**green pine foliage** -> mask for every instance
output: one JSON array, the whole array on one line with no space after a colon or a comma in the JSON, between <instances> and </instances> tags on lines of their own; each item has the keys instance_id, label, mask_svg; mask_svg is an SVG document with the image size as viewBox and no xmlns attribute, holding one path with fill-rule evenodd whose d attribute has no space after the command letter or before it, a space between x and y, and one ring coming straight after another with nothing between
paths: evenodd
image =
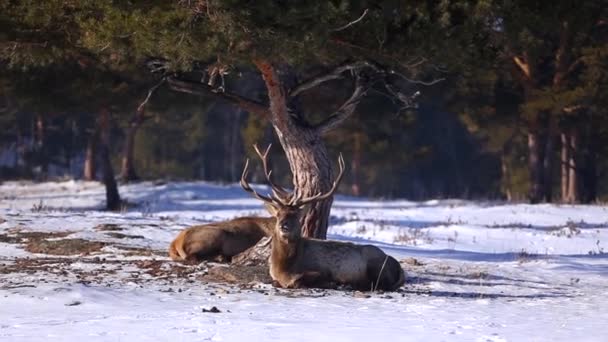
<instances>
[{"instance_id":1,"label":"green pine foliage","mask_svg":"<svg viewBox=\"0 0 608 342\"><path fill-rule=\"evenodd\" d=\"M0 149L30 141L35 134L35 121L41 116L49 128L45 150L24 152L22 160L31 160L47 154L50 163L61 165L78 159L95 127L101 108L108 108L112 114L113 160L117 169L125 133L149 89L159 81L159 74L151 74L144 63L152 58L166 61L169 73L178 72L194 79L208 63L219 60L232 66L226 85L256 100L265 102L263 85L253 74L252 62L262 58L286 67L302 80L337 63L361 59L372 60L396 70L413 79L426 80L439 74L447 80L434 86L402 82L406 92L422 91L418 110L403 111L384 94L372 89L353 116L326 139L331 155L343 152L347 160L359 158L358 175L348 174L341 191L351 192L356 181L362 194L378 196L438 197L445 196L525 199L530 184L527 159L529 123L539 115L548 116L557 131L575 127L580 129L585 161L592 152L597 155L598 193L606 197L608 185L602 178L608 165L608 125L606 113L608 106L608 15L605 1L428 1L424 2L343 0L319 1L167 0L132 1L86 0L11 1L0 1L0 126ZM212 96L198 97L176 93L161 85L145 108L145 119L135 140L136 171L145 178L198 178L232 181L246 156L255 157L251 145L272 141L272 131L266 119L241 113ZM337 109L351 93L352 83L339 79L302 94L298 100L307 121L318 122ZM290 184L290 174L277 146L272 150L281 184ZM567 70L558 86L554 80L558 69L557 55L564 38ZM525 83L515 57L529 65L533 81ZM557 161L559 143L551 152ZM12 175L26 174L27 166ZM553 173L559 174L559 164L555 162Z\"/></svg>"}]
</instances>

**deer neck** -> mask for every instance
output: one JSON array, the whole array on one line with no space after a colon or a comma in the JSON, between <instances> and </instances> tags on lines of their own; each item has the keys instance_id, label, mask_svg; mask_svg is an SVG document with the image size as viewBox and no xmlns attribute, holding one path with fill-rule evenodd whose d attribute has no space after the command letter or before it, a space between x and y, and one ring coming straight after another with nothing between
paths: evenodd
<instances>
[{"instance_id":1,"label":"deer neck","mask_svg":"<svg viewBox=\"0 0 608 342\"><path fill-rule=\"evenodd\" d=\"M273 234L272 244L271 251L271 262L279 267L284 266L291 264L291 261L296 258L298 250L301 244L301 239L294 241L285 241L281 239L275 234Z\"/></svg>"}]
</instances>

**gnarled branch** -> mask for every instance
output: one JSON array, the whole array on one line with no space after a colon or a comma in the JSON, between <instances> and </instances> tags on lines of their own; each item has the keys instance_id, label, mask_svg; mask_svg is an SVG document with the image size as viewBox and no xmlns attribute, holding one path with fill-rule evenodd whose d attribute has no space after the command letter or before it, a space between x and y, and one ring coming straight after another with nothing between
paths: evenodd
<instances>
[{"instance_id":1,"label":"gnarled branch","mask_svg":"<svg viewBox=\"0 0 608 342\"><path fill-rule=\"evenodd\" d=\"M167 81L171 89L177 91L201 96L204 95L209 95L221 98L231 103L248 112L263 116L267 116L269 112L268 106L264 104L230 92L215 92L213 87L197 82L187 80L179 79L174 76L167 77Z\"/></svg>"},{"instance_id":2,"label":"gnarled branch","mask_svg":"<svg viewBox=\"0 0 608 342\"><path fill-rule=\"evenodd\" d=\"M338 110L316 125L315 124L315 128L321 135L326 133L332 130L337 127L348 118L353 114L357 106L361 100L365 95L367 93L367 89L360 80L357 80L354 91L349 98Z\"/></svg>"},{"instance_id":3,"label":"gnarled branch","mask_svg":"<svg viewBox=\"0 0 608 342\"><path fill-rule=\"evenodd\" d=\"M379 70L379 67L373 63L366 61L357 61L355 62L350 62L342 64L327 73L320 75L314 77L305 81L297 86L289 92L289 97L296 97L301 93L305 91L318 86L326 82L337 79L340 79L344 77L344 73L348 71L352 71L368 67L374 70Z\"/></svg>"}]
</instances>

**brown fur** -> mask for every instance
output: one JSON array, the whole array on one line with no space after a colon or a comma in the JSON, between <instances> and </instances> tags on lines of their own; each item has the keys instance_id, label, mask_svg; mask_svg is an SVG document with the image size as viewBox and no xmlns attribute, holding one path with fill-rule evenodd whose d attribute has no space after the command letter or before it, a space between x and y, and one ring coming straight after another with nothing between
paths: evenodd
<instances>
[{"instance_id":1,"label":"brown fur","mask_svg":"<svg viewBox=\"0 0 608 342\"><path fill-rule=\"evenodd\" d=\"M273 234L270 264L270 274L274 281L282 287L288 288L309 287L333 287L338 284L347 285L360 290L379 290L394 291L405 283L404 271L396 260L375 246L369 245L357 245L352 243L305 238L301 237L299 218L303 209L290 207L282 207L278 209L267 206L270 211L277 219Z\"/></svg>"},{"instance_id":2,"label":"brown fur","mask_svg":"<svg viewBox=\"0 0 608 342\"><path fill-rule=\"evenodd\" d=\"M168 252L171 259L175 261L198 262L205 260L230 261L233 256L240 253L253 246L261 239L265 236L269 236L276 221L273 217L244 217L231 220L197 226L190 227L181 231L169 246Z\"/></svg>"},{"instance_id":3,"label":"brown fur","mask_svg":"<svg viewBox=\"0 0 608 342\"><path fill-rule=\"evenodd\" d=\"M320 192L311 196L304 196L302 192L290 193L272 181L267 159L270 145L263 154L254 144L255 150L261 160L266 178L271 187L272 194L268 196L259 194L247 183L248 161L246 162L241 178L241 185L243 189L264 202L269 212L276 220L272 234L272 243L270 261L270 274L275 284L285 288L308 287L332 287L338 284L348 285L361 290L395 290L403 285L405 281L404 271L395 259L387 255L377 247L370 245L356 245L351 243L303 238L301 229L302 216L310 205L333 196L343 176L345 164L341 154L338 159L339 172L330 189L324 193Z\"/></svg>"}]
</instances>

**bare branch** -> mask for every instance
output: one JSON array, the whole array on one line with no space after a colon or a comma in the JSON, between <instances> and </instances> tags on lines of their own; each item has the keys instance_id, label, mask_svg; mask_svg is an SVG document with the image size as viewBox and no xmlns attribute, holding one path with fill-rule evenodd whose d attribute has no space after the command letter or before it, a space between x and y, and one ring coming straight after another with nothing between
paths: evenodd
<instances>
[{"instance_id":1,"label":"bare branch","mask_svg":"<svg viewBox=\"0 0 608 342\"><path fill-rule=\"evenodd\" d=\"M421 93L417 91L413 94L409 96L402 93L394 88L388 81L385 85L386 90L396 99L404 105L399 109L401 110L411 108L417 108L416 99Z\"/></svg>"},{"instance_id":2,"label":"bare branch","mask_svg":"<svg viewBox=\"0 0 608 342\"><path fill-rule=\"evenodd\" d=\"M336 29L331 30L331 31L336 32L341 31L348 28L353 25L361 21L367 14L369 10L370 9L365 9L362 15L358 18L353 21L350 22L345 25L340 27Z\"/></svg>"},{"instance_id":3,"label":"bare branch","mask_svg":"<svg viewBox=\"0 0 608 342\"><path fill-rule=\"evenodd\" d=\"M315 128L320 134L324 134L336 128L343 122L353 114L357 106L363 97L367 93L367 89L360 83L362 82L357 81L355 88L353 92L349 98L337 111L316 125Z\"/></svg>"},{"instance_id":4,"label":"bare branch","mask_svg":"<svg viewBox=\"0 0 608 342\"><path fill-rule=\"evenodd\" d=\"M138 106L137 111L138 112L142 112L145 106L149 101L152 95L166 80L166 79L164 76L160 81L151 88L149 90L146 97L142 103Z\"/></svg>"},{"instance_id":5,"label":"bare branch","mask_svg":"<svg viewBox=\"0 0 608 342\"><path fill-rule=\"evenodd\" d=\"M531 78L531 72L530 67L528 63L518 56L517 56L512 57L512 58L514 62L522 72L528 80Z\"/></svg>"},{"instance_id":6,"label":"bare branch","mask_svg":"<svg viewBox=\"0 0 608 342\"><path fill-rule=\"evenodd\" d=\"M389 74L395 75L410 83L414 84L418 84L428 86L441 82L445 80L445 78L436 78L432 80L428 81L419 80L410 78L401 73L397 72L394 70L389 70Z\"/></svg>"},{"instance_id":7,"label":"bare branch","mask_svg":"<svg viewBox=\"0 0 608 342\"><path fill-rule=\"evenodd\" d=\"M333 80L343 78L343 74L348 71L351 71L368 67L369 67L375 70L379 68L375 65L367 61L357 61L343 64L335 68L329 72L321 75L316 76L300 84L290 91L289 96L294 97L307 90L320 85L321 84Z\"/></svg>"},{"instance_id":8,"label":"bare branch","mask_svg":"<svg viewBox=\"0 0 608 342\"><path fill-rule=\"evenodd\" d=\"M209 95L221 98L231 103L248 112L262 116L267 116L269 112L268 106L258 102L230 92L220 92L212 91L215 89L205 84L192 81L179 79L174 76L169 76L167 79L169 85L173 90L200 96Z\"/></svg>"}]
</instances>

